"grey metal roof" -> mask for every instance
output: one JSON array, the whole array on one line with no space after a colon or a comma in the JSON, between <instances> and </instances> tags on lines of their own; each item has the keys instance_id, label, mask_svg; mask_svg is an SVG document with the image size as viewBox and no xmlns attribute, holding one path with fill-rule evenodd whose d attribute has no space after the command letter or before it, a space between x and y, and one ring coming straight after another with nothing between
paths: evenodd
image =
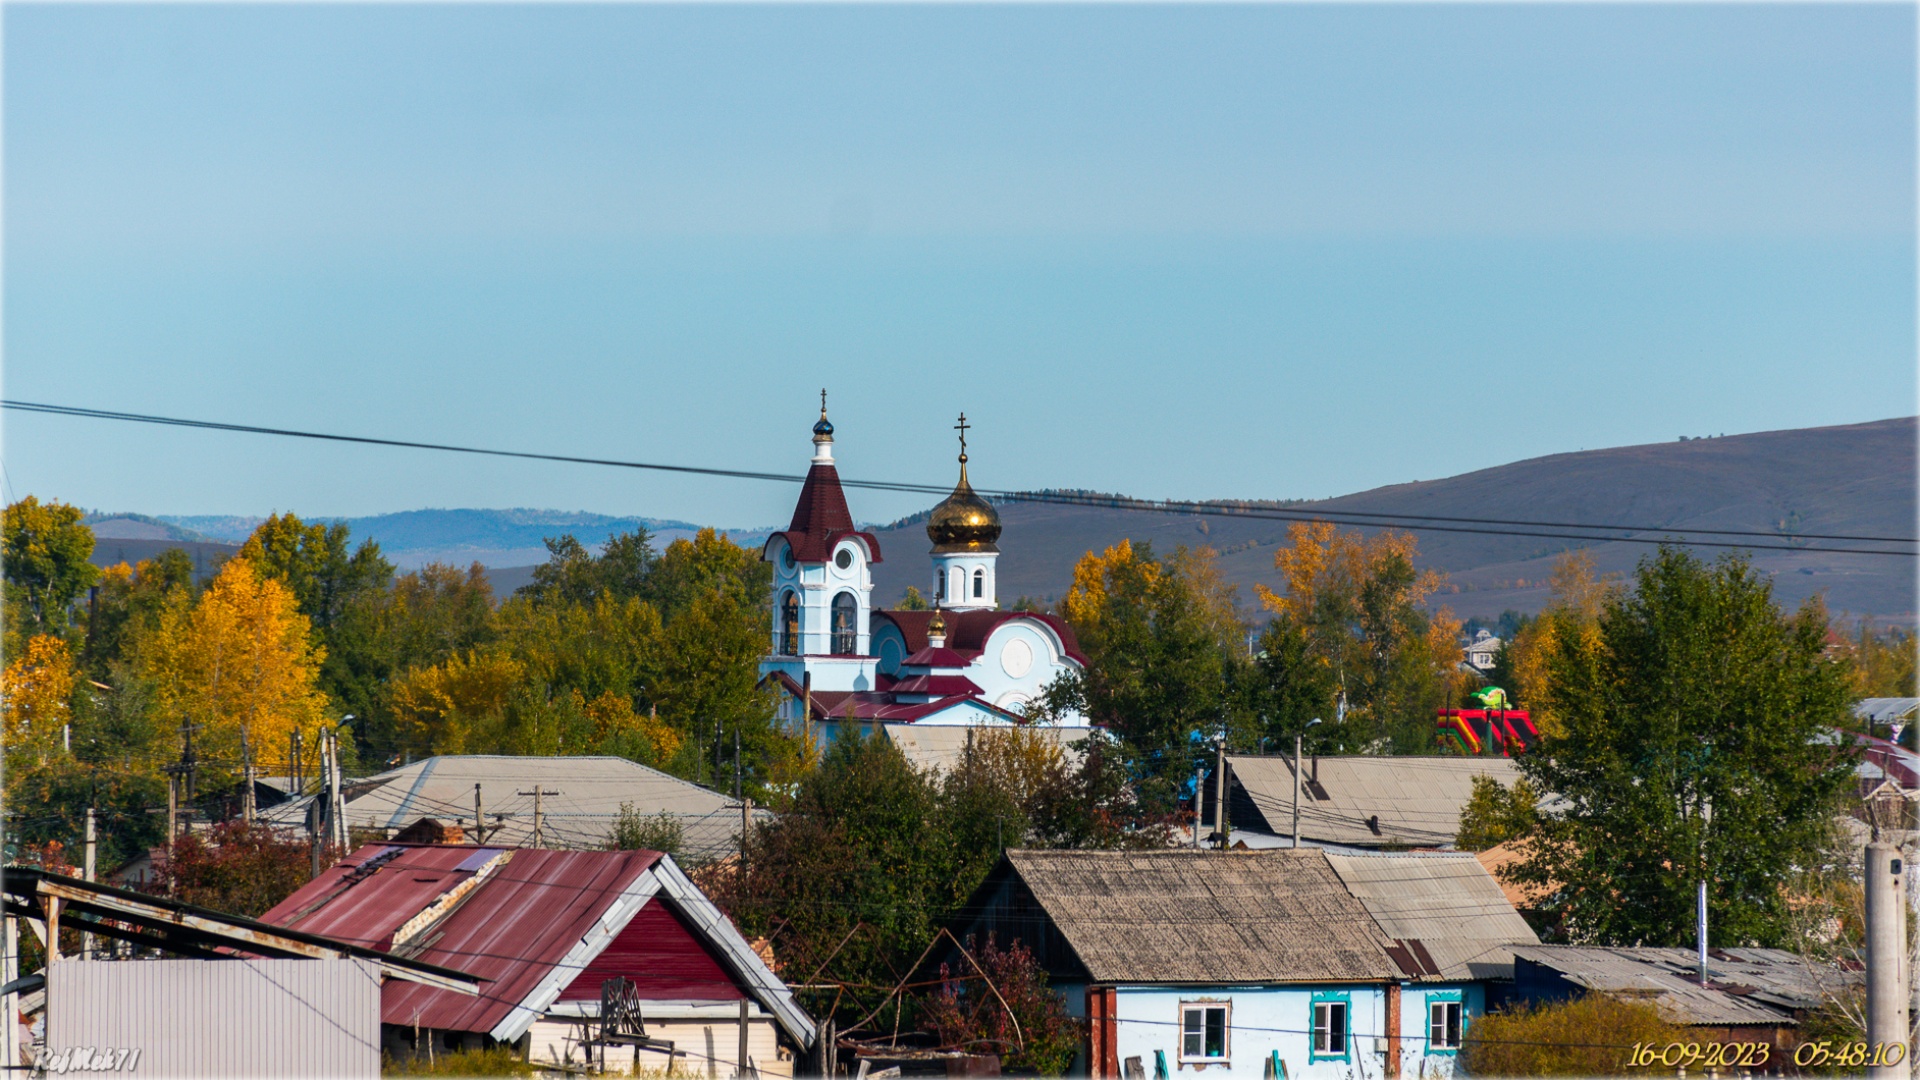
<instances>
[{"instance_id":1,"label":"grey metal roof","mask_svg":"<svg viewBox=\"0 0 1920 1080\"><path fill-rule=\"evenodd\" d=\"M1437 962L1438 971L1416 981L1502 979L1512 978L1512 945L1538 945L1538 937L1508 902L1499 884L1472 854L1326 854L1332 869L1391 939L1416 942Z\"/></svg>"},{"instance_id":2,"label":"grey metal roof","mask_svg":"<svg viewBox=\"0 0 1920 1080\"><path fill-rule=\"evenodd\" d=\"M911 763L920 769L947 770L957 764L964 752L968 734L978 735L981 730L993 730L964 725L932 725L913 723L884 723L879 727ZM1072 742L1089 737L1094 730L1090 727L1034 725L1024 730L1040 732L1058 741L1070 755Z\"/></svg>"},{"instance_id":3,"label":"grey metal roof","mask_svg":"<svg viewBox=\"0 0 1920 1080\"><path fill-rule=\"evenodd\" d=\"M1555 970L1576 985L1599 992L1623 993L1652 1000L1675 1021L1693 1025L1778 1025L1794 1023L1794 1012L1818 1007L1831 993L1861 981L1862 975L1776 949L1740 948L1711 951L1707 987L1698 983L1696 951L1676 948L1563 946L1535 945L1514 947L1514 956Z\"/></svg>"},{"instance_id":4,"label":"grey metal roof","mask_svg":"<svg viewBox=\"0 0 1920 1080\"><path fill-rule=\"evenodd\" d=\"M1864 698L1854 704L1853 711L1856 717L1878 723L1889 723L1912 718L1920 708L1920 698L1906 697Z\"/></svg>"},{"instance_id":5,"label":"grey metal roof","mask_svg":"<svg viewBox=\"0 0 1920 1080\"><path fill-rule=\"evenodd\" d=\"M1514 761L1501 757L1400 756L1354 756L1322 757L1304 762L1306 777L1319 783L1302 783L1301 828L1303 838L1362 847L1449 847L1457 833L1460 813L1471 794L1473 777L1485 775L1509 786L1521 776ZM1292 756L1228 755L1233 780L1250 798L1273 834L1290 834L1294 784ZM1377 817L1378 831L1368 823Z\"/></svg>"},{"instance_id":6,"label":"grey metal roof","mask_svg":"<svg viewBox=\"0 0 1920 1080\"><path fill-rule=\"evenodd\" d=\"M367 778L345 781L347 821L353 827L400 829L425 816L470 827L473 819L475 783L480 784L484 815L490 830L486 843L503 846L531 846L535 798L517 793L539 789L559 793L542 798L543 846L567 849L600 848L626 802L644 816L667 812L682 824L686 845L685 856L695 863L731 852L739 829L739 812L726 795L623 758L594 756L565 757L471 755L432 757ZM304 824L308 799L298 799L262 813L267 821L289 826Z\"/></svg>"},{"instance_id":7,"label":"grey metal roof","mask_svg":"<svg viewBox=\"0 0 1920 1080\"><path fill-rule=\"evenodd\" d=\"M1009 851L1010 865L1096 981L1223 984L1323 981L1376 981L1401 977L1385 952L1389 942L1317 849L1293 851L1245 852L1167 851Z\"/></svg>"}]
</instances>

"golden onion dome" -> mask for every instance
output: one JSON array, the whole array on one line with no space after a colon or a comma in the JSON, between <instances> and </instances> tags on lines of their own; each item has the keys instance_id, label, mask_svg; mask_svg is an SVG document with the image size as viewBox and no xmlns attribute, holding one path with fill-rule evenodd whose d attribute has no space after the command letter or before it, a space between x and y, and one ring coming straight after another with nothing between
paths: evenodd
<instances>
[{"instance_id":1,"label":"golden onion dome","mask_svg":"<svg viewBox=\"0 0 1920 1080\"><path fill-rule=\"evenodd\" d=\"M973 491L967 477L964 433L965 419L962 413L961 420L962 429L959 480L953 492L932 510L926 529L935 553L978 551L997 551L996 543L1001 533L1001 525L997 512L988 502Z\"/></svg>"}]
</instances>

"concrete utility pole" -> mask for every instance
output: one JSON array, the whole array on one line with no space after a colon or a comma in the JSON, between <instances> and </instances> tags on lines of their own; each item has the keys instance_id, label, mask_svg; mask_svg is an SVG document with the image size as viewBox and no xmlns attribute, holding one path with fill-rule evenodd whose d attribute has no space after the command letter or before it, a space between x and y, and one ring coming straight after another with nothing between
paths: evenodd
<instances>
[{"instance_id":1,"label":"concrete utility pole","mask_svg":"<svg viewBox=\"0 0 1920 1080\"><path fill-rule=\"evenodd\" d=\"M474 786L474 840L477 844L485 842L485 836L482 799L482 783L476 782Z\"/></svg>"},{"instance_id":2,"label":"concrete utility pole","mask_svg":"<svg viewBox=\"0 0 1920 1080\"><path fill-rule=\"evenodd\" d=\"M5 1059L2 1063L10 1067L20 1064L18 995L10 993L0 998L0 1057ZM0 947L4 947L4 955L0 957L0 985L11 984L18 976L18 933L16 917L8 914L4 919L3 937L0 937Z\"/></svg>"},{"instance_id":3,"label":"concrete utility pole","mask_svg":"<svg viewBox=\"0 0 1920 1080\"><path fill-rule=\"evenodd\" d=\"M91 882L96 881L96 809L90 806L87 810L85 825L85 838L83 872L84 880ZM94 951L94 936L91 932L83 933L81 955L82 959L91 959Z\"/></svg>"},{"instance_id":4,"label":"concrete utility pole","mask_svg":"<svg viewBox=\"0 0 1920 1080\"><path fill-rule=\"evenodd\" d=\"M1904 972L1906 898L1904 864L1897 846L1877 839L1866 845L1863 862L1867 948L1866 967L1867 1011L1866 1040L1870 1053L1883 1060L1893 1054L1876 1048L1897 1046L1902 1050L1896 1063L1871 1067L1867 1074L1877 1080L1907 1080L1911 1073L1906 1053L1909 1026Z\"/></svg>"},{"instance_id":5,"label":"concrete utility pole","mask_svg":"<svg viewBox=\"0 0 1920 1080\"><path fill-rule=\"evenodd\" d=\"M253 757L247 732L243 726L241 734L243 763L243 789L242 814L245 825L250 829L255 824L256 810Z\"/></svg>"},{"instance_id":6,"label":"concrete utility pole","mask_svg":"<svg viewBox=\"0 0 1920 1080\"><path fill-rule=\"evenodd\" d=\"M1705 832L1711 820L1711 801L1703 799L1699 805L1702 832L1699 879L1697 887L1697 926L1699 982L1704 988L1709 982L1708 965L1708 900L1707 879L1709 871L1707 864Z\"/></svg>"},{"instance_id":7,"label":"concrete utility pole","mask_svg":"<svg viewBox=\"0 0 1920 1080\"><path fill-rule=\"evenodd\" d=\"M532 792L520 791L515 793L522 797L530 795L534 798L534 809L532 839L531 846L535 848L543 848L543 796L558 796L560 792L552 790L543 790L537 785Z\"/></svg>"},{"instance_id":8,"label":"concrete utility pole","mask_svg":"<svg viewBox=\"0 0 1920 1080\"><path fill-rule=\"evenodd\" d=\"M1302 766L1303 734L1297 734L1294 760L1293 779L1292 826L1291 832L1293 848L1297 849L1300 845L1300 806L1302 786Z\"/></svg>"},{"instance_id":9,"label":"concrete utility pole","mask_svg":"<svg viewBox=\"0 0 1920 1080\"><path fill-rule=\"evenodd\" d=\"M1229 845L1229 825L1227 819L1227 768L1226 740L1223 736L1217 745L1215 780L1216 827L1215 832L1220 850L1227 850Z\"/></svg>"},{"instance_id":10,"label":"concrete utility pole","mask_svg":"<svg viewBox=\"0 0 1920 1080\"><path fill-rule=\"evenodd\" d=\"M344 801L337 731L328 732L329 765L328 780L330 792L329 817L332 828L332 841L343 853L348 844L349 837L344 811Z\"/></svg>"},{"instance_id":11,"label":"concrete utility pole","mask_svg":"<svg viewBox=\"0 0 1920 1080\"><path fill-rule=\"evenodd\" d=\"M1200 850L1200 819L1207 816L1203 809L1206 802L1206 769L1194 769L1194 851Z\"/></svg>"}]
</instances>

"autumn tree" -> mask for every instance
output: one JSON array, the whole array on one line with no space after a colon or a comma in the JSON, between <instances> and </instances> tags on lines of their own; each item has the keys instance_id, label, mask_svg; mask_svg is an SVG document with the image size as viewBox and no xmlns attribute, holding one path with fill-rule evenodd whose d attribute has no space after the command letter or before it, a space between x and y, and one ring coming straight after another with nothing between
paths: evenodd
<instances>
[{"instance_id":1,"label":"autumn tree","mask_svg":"<svg viewBox=\"0 0 1920 1080\"><path fill-rule=\"evenodd\" d=\"M969 940L958 960L940 965L940 983L926 1000L927 1025L943 1045L975 1053L997 1053L1009 1069L1045 1076L1064 1076L1079 1050L1086 1033L1071 1014L1062 995L1048 986L1048 978L1027 944L1016 940L1002 946L990 935L983 941Z\"/></svg>"},{"instance_id":2,"label":"autumn tree","mask_svg":"<svg viewBox=\"0 0 1920 1080\"><path fill-rule=\"evenodd\" d=\"M274 828L235 820L217 824L206 834L190 833L177 839L159 865L157 889L180 901L221 912L252 918L265 913L309 881L311 856L306 839L286 836Z\"/></svg>"},{"instance_id":3,"label":"autumn tree","mask_svg":"<svg viewBox=\"0 0 1920 1080\"><path fill-rule=\"evenodd\" d=\"M1664 548L1639 566L1631 591L1607 592L1600 604L1593 643L1567 636L1551 638L1541 659L1545 689L1532 692L1559 722L1518 762L1531 786L1556 798L1538 809L1526 860L1506 873L1516 883L1552 888L1538 905L1568 938L1601 943L1679 945L1691 939L1696 884L1707 879L1711 926L1716 942L1779 945L1790 935L1789 876L1822 862L1839 796L1854 782L1845 746L1831 734L1850 723L1848 670L1826 654L1827 619L1816 600L1787 617L1774 604L1770 579L1734 555L1709 565L1678 549Z\"/></svg>"},{"instance_id":4,"label":"autumn tree","mask_svg":"<svg viewBox=\"0 0 1920 1080\"><path fill-rule=\"evenodd\" d=\"M97 601L89 606L83 654L86 669L93 678L118 685L128 676L123 667L130 663L139 640L159 630L162 615L169 605L184 599L190 601L194 583L194 564L184 551L175 547L130 567L124 562L101 571Z\"/></svg>"},{"instance_id":5,"label":"autumn tree","mask_svg":"<svg viewBox=\"0 0 1920 1080\"><path fill-rule=\"evenodd\" d=\"M71 719L77 675L70 646L58 637L42 634L28 638L26 648L12 658L0 675L0 714L8 747L32 745L44 753L48 748L60 746Z\"/></svg>"},{"instance_id":6,"label":"autumn tree","mask_svg":"<svg viewBox=\"0 0 1920 1080\"><path fill-rule=\"evenodd\" d=\"M197 726L197 742L214 761L226 764L214 774L230 776L246 751L258 758L276 757L297 730L311 747L326 717L326 699L316 685L324 651L309 642L309 620L297 610L294 594L279 579L258 574L249 559L238 557L228 561L197 603L179 599L162 613L159 628L140 650L142 673L154 683L156 710L171 723Z\"/></svg>"},{"instance_id":7,"label":"autumn tree","mask_svg":"<svg viewBox=\"0 0 1920 1080\"><path fill-rule=\"evenodd\" d=\"M1583 549L1564 553L1555 560L1549 579L1549 600L1538 616L1526 623L1497 653L1494 681L1506 689L1518 706L1529 709L1532 720L1543 731L1561 732L1561 722L1554 707L1553 669L1548 659L1573 654L1595 655L1601 647L1600 618L1608 603L1617 598L1619 583L1596 574L1593 556Z\"/></svg>"},{"instance_id":8,"label":"autumn tree","mask_svg":"<svg viewBox=\"0 0 1920 1080\"><path fill-rule=\"evenodd\" d=\"M1385 529L1371 536L1323 522L1303 522L1289 526L1289 544L1275 553L1275 565L1282 578L1280 591L1257 585L1259 600L1275 614L1267 676L1293 694L1313 696L1331 689L1333 715L1320 717L1327 726L1318 738L1346 752L1419 752L1431 746L1434 709L1446 705L1458 688L1459 623L1445 611L1429 615L1424 602L1442 582L1440 574L1416 568L1417 545L1412 535ZM1281 657L1306 669L1280 668Z\"/></svg>"},{"instance_id":9,"label":"autumn tree","mask_svg":"<svg viewBox=\"0 0 1920 1080\"><path fill-rule=\"evenodd\" d=\"M95 544L93 532L81 522L85 514L78 508L59 502L42 503L31 495L6 507L0 518L0 567L4 567L6 642L9 655L29 637L43 634L63 637L70 625L69 610L76 599L99 577L90 560Z\"/></svg>"},{"instance_id":10,"label":"autumn tree","mask_svg":"<svg viewBox=\"0 0 1920 1080\"><path fill-rule=\"evenodd\" d=\"M1196 740L1218 738L1229 724L1231 669L1244 653L1243 628L1233 607L1233 589L1220 577L1212 550L1179 548L1170 557L1157 557L1149 545L1124 541L1099 553L1088 552L1075 566L1073 583L1060 606L1090 660L1086 670L1068 675L1047 691L1046 708L1055 714L1073 708L1121 737L1130 755L1150 776L1154 797L1171 805L1180 783L1191 775L1194 756L1203 751Z\"/></svg>"}]
</instances>

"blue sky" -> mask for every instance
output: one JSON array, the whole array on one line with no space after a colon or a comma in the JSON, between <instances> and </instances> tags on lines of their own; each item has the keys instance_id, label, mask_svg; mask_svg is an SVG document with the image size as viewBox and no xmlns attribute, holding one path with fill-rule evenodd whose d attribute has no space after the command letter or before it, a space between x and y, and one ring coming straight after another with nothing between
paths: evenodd
<instances>
[{"instance_id":1,"label":"blue sky","mask_svg":"<svg viewBox=\"0 0 1920 1080\"><path fill-rule=\"evenodd\" d=\"M1170 497L1318 497L1582 448L1885 418L1915 411L1915 26L1912 6L1090 6L13 6L5 7L5 394L20 399L403 438L760 470L801 470L818 387L829 386L846 475L939 483L951 478L953 414L969 414L975 481L990 487L1079 487ZM5 491L150 513L362 514L430 506L537 506L748 525L784 519L792 488L5 415ZM880 521L921 507L921 497L860 493L855 514Z\"/></svg>"}]
</instances>

